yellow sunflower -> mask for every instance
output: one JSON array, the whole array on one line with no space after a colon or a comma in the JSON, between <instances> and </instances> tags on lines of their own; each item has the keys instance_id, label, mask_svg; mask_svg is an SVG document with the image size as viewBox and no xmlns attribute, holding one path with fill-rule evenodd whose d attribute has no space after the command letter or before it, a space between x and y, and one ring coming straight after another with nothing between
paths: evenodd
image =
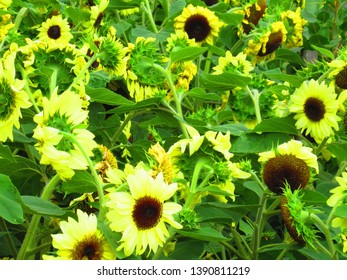
<instances>
[{"instance_id":1,"label":"yellow sunflower","mask_svg":"<svg viewBox=\"0 0 347 280\"><path fill-rule=\"evenodd\" d=\"M286 40L287 31L282 21L278 21L271 24L270 30L259 30L264 32L254 38L250 40L246 49L245 48L245 53L253 57L253 62L254 64L261 61L268 59L273 59L275 55L275 52Z\"/></svg>"},{"instance_id":2,"label":"yellow sunflower","mask_svg":"<svg viewBox=\"0 0 347 280\"><path fill-rule=\"evenodd\" d=\"M205 42L209 44L213 45L214 37L218 36L220 28L224 25L212 11L207 8L200 6L194 7L191 3L188 6L184 8L182 12L179 16L175 18L174 22L174 26L175 30L180 30L185 31L188 35L190 39L194 39L197 43L201 44Z\"/></svg>"},{"instance_id":3,"label":"yellow sunflower","mask_svg":"<svg viewBox=\"0 0 347 280\"><path fill-rule=\"evenodd\" d=\"M102 19L103 21L104 13L105 9L108 7L109 1L110 0L100 0L100 3L96 5L91 6L89 12L90 12L90 16L88 21L82 22L83 32L87 34L94 34L95 30L102 26L103 24Z\"/></svg>"},{"instance_id":4,"label":"yellow sunflower","mask_svg":"<svg viewBox=\"0 0 347 280\"><path fill-rule=\"evenodd\" d=\"M311 168L318 174L319 172L317 160L317 156L312 153L312 149L303 146L302 142L295 140L291 140L278 146L275 149L270 151L260 153L258 161L264 163L262 174L263 180L270 190L277 194L282 194L285 183L288 183L291 189L295 190L299 188L304 188L309 183L311 176Z\"/></svg>"},{"instance_id":5,"label":"yellow sunflower","mask_svg":"<svg viewBox=\"0 0 347 280\"><path fill-rule=\"evenodd\" d=\"M235 56L232 55L230 51L226 51L225 56L223 57L219 57L218 62L218 64L212 69L215 70L211 73L214 75L219 75L225 73L231 73L248 76L249 74L254 68L251 63L247 60L246 54L242 53L239 53Z\"/></svg>"},{"instance_id":6,"label":"yellow sunflower","mask_svg":"<svg viewBox=\"0 0 347 280\"><path fill-rule=\"evenodd\" d=\"M47 45L48 49L57 49L55 48L61 49L67 46L69 42L73 37L70 31L70 27L65 17L63 20L62 15L57 15L47 19L45 22L43 22L40 28L38 28L39 33L38 35L39 39Z\"/></svg>"},{"instance_id":7,"label":"yellow sunflower","mask_svg":"<svg viewBox=\"0 0 347 280\"><path fill-rule=\"evenodd\" d=\"M338 123L340 119L336 114L339 107L339 103L333 86L327 86L324 82L320 83L312 79L311 81L306 81L298 88L295 91L291 96L289 104L289 110L291 113L295 113L296 127L307 135L309 134L317 143L321 143L326 138L334 134L334 130L339 130Z\"/></svg>"},{"instance_id":8,"label":"yellow sunflower","mask_svg":"<svg viewBox=\"0 0 347 280\"><path fill-rule=\"evenodd\" d=\"M330 72L328 77L332 79L332 84L334 84L341 89L347 89L347 49L343 48L340 52L338 57L327 64L330 68Z\"/></svg>"},{"instance_id":9,"label":"yellow sunflower","mask_svg":"<svg viewBox=\"0 0 347 280\"><path fill-rule=\"evenodd\" d=\"M166 51L169 53L174 50L191 46L198 46L198 44L196 43L194 38L192 39L189 38L187 33L181 30L176 30L175 33L171 33L170 37L167 38L167 40Z\"/></svg>"},{"instance_id":10,"label":"yellow sunflower","mask_svg":"<svg viewBox=\"0 0 347 280\"><path fill-rule=\"evenodd\" d=\"M29 101L28 96L24 89L25 84L25 80L20 80L16 78L16 71L14 62L16 57L18 48L17 44L13 43L0 61L0 132L0 142L5 141L9 139L13 142L13 127L19 128L20 124L19 120L22 116L21 109L28 108L32 105Z\"/></svg>"},{"instance_id":11,"label":"yellow sunflower","mask_svg":"<svg viewBox=\"0 0 347 280\"><path fill-rule=\"evenodd\" d=\"M71 178L74 174L74 169L83 170L88 168L88 162L76 144L66 137L63 133L72 134L84 149L88 156L93 156L92 150L98 146L93 139L94 135L86 129L86 120L88 116L88 111L82 109L82 101L77 93L67 90L58 96L56 87L50 98L43 97L43 110L33 118L38 125L34 130L33 138L37 139L38 143L35 146L42 156L40 162L41 164L50 165L56 170L60 177L64 180Z\"/></svg>"},{"instance_id":12,"label":"yellow sunflower","mask_svg":"<svg viewBox=\"0 0 347 280\"><path fill-rule=\"evenodd\" d=\"M44 260L114 260L116 257L110 245L101 231L97 228L97 217L93 214L87 214L78 209L77 214L78 221L70 217L65 221L60 222L60 226L62 233L52 234L52 244L55 249L57 249L56 256L52 255L44 255L42 256Z\"/></svg>"},{"instance_id":13,"label":"yellow sunflower","mask_svg":"<svg viewBox=\"0 0 347 280\"><path fill-rule=\"evenodd\" d=\"M5 10L11 6L12 2L12 0L0 0L0 9Z\"/></svg>"},{"instance_id":14,"label":"yellow sunflower","mask_svg":"<svg viewBox=\"0 0 347 280\"><path fill-rule=\"evenodd\" d=\"M108 200L107 205L110 209L107 215L109 221L111 230L118 232L122 232L121 244L117 250L123 250L126 256L130 255L135 251L135 255L142 255L148 247L150 252L156 252L158 248L163 246L169 234L168 230L165 223L167 223L173 227L179 229L183 227L175 221L173 215L177 213L182 209L181 205L171 202L166 202L177 192L177 183L169 184L165 183L162 172L158 174L155 179L148 174L144 169L137 169L134 174L128 175L127 182L129 186L130 192L113 192L108 195Z\"/></svg>"},{"instance_id":15,"label":"yellow sunflower","mask_svg":"<svg viewBox=\"0 0 347 280\"><path fill-rule=\"evenodd\" d=\"M266 6L266 0L258 0L257 2L252 4L250 3L245 6L243 11L241 12L245 15L242 21L242 26L241 31L245 33L245 34L249 34L253 28L253 27L257 25L259 21L263 16L265 12Z\"/></svg>"},{"instance_id":16,"label":"yellow sunflower","mask_svg":"<svg viewBox=\"0 0 347 280\"><path fill-rule=\"evenodd\" d=\"M303 27L307 22L306 20L301 17L301 9L297 8L295 12L290 10L281 13L281 18L285 25L288 32L287 36L287 40L284 44L285 48L290 48L299 47L303 45Z\"/></svg>"}]
</instances>

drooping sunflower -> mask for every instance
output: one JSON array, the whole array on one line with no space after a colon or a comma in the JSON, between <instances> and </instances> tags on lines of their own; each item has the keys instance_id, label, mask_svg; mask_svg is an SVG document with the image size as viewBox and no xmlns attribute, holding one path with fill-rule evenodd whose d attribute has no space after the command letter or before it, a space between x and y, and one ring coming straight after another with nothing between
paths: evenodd
<instances>
[{"instance_id":1,"label":"drooping sunflower","mask_svg":"<svg viewBox=\"0 0 347 280\"><path fill-rule=\"evenodd\" d=\"M229 73L243 75L249 75L249 74L254 68L251 63L247 60L246 54L240 52L235 56L232 55L230 51L226 51L225 56L223 57L219 57L218 62L218 64L212 69L215 70L211 73L214 75L219 75L225 73Z\"/></svg>"},{"instance_id":2,"label":"drooping sunflower","mask_svg":"<svg viewBox=\"0 0 347 280\"><path fill-rule=\"evenodd\" d=\"M99 175L101 180L105 182L106 175L108 170L111 169L117 169L118 167L117 159L114 155L111 150L109 150L106 146L99 144L97 149L93 150L94 156L92 160L94 161L92 162L96 162L95 167L95 168Z\"/></svg>"},{"instance_id":3,"label":"drooping sunflower","mask_svg":"<svg viewBox=\"0 0 347 280\"><path fill-rule=\"evenodd\" d=\"M262 32L260 35L256 35L253 39L249 40L247 48L245 50L246 54L253 57L253 63L255 64L258 62L268 59L273 59L275 55L275 51L286 41L287 31L282 21L276 21L271 24L269 30L260 28L259 30L254 30L255 33Z\"/></svg>"},{"instance_id":4,"label":"drooping sunflower","mask_svg":"<svg viewBox=\"0 0 347 280\"><path fill-rule=\"evenodd\" d=\"M201 44L205 42L213 46L214 37L217 37L220 29L223 25L223 24L213 12L207 8L200 6L196 7L190 4L182 10L182 14L175 18L174 22L174 26L175 30L181 30L185 31L188 35L190 39L194 39L197 43Z\"/></svg>"},{"instance_id":5,"label":"drooping sunflower","mask_svg":"<svg viewBox=\"0 0 347 280\"><path fill-rule=\"evenodd\" d=\"M328 77L332 79L332 84L334 84L341 89L347 89L347 49L343 48L340 52L338 58L335 59L328 63L328 65L330 68L330 72Z\"/></svg>"},{"instance_id":6,"label":"drooping sunflower","mask_svg":"<svg viewBox=\"0 0 347 280\"><path fill-rule=\"evenodd\" d=\"M301 17L301 9L298 7L295 12L290 10L281 13L281 18L288 32L286 41L283 45L287 48L299 47L303 45L303 28L307 21Z\"/></svg>"},{"instance_id":7,"label":"drooping sunflower","mask_svg":"<svg viewBox=\"0 0 347 280\"><path fill-rule=\"evenodd\" d=\"M250 3L245 6L243 11L244 17L242 21L242 30L245 34L249 34L253 28L253 26L257 26L257 25L259 21L263 16L265 12L266 6L266 1L264 0L258 0L258 1L252 4Z\"/></svg>"},{"instance_id":8,"label":"drooping sunflower","mask_svg":"<svg viewBox=\"0 0 347 280\"><path fill-rule=\"evenodd\" d=\"M165 78L160 71L151 66L151 62L163 66L164 66L165 57L161 54L158 51L157 43L155 38L148 38L138 37L134 43L136 44L128 43L127 68L125 76L130 96L134 98L136 102L153 97L153 96L162 94L166 89L166 83Z\"/></svg>"},{"instance_id":9,"label":"drooping sunflower","mask_svg":"<svg viewBox=\"0 0 347 280\"><path fill-rule=\"evenodd\" d=\"M98 146L93 139L94 135L86 129L86 120L88 116L88 111L82 108L82 101L77 93L68 90L59 95L57 93L57 89L55 89L50 98L43 97L43 110L39 114L35 115L34 120L38 125L34 130L33 138L37 139L38 143L35 146L41 155L40 163L46 165L51 165L63 180L71 178L74 174L74 169L81 170L87 169L88 163L85 157L78 146L64 133L72 135L80 144L84 148L86 153L90 157L94 156L92 150Z\"/></svg>"},{"instance_id":10,"label":"drooping sunflower","mask_svg":"<svg viewBox=\"0 0 347 280\"><path fill-rule=\"evenodd\" d=\"M313 154L311 148L303 146L302 142L295 140L291 140L278 146L273 150L260 153L258 161L264 163L262 172L262 176L265 183L271 191L277 194L282 194L286 183L289 185L292 190L306 187L312 177L310 167L317 175L319 172L317 160L317 156Z\"/></svg>"},{"instance_id":11,"label":"drooping sunflower","mask_svg":"<svg viewBox=\"0 0 347 280\"><path fill-rule=\"evenodd\" d=\"M137 169L134 174L129 174L126 180L129 186L130 193L126 192L113 192L108 195L108 200L107 205L110 209L107 215L109 221L111 230L118 232L122 232L121 244L117 250L124 250L124 254L128 256L135 252L136 255L142 255L148 247L150 252L156 252L158 248L163 246L169 234L166 223L179 230L182 226L175 221L173 215L179 212L183 208L179 204L167 201L172 197L177 190L177 183L169 184L165 183L162 172L158 174L155 179L148 174L144 169Z\"/></svg>"},{"instance_id":12,"label":"drooping sunflower","mask_svg":"<svg viewBox=\"0 0 347 280\"><path fill-rule=\"evenodd\" d=\"M7 11L8 4L10 5L11 4L11 0L9 3L6 3L8 1L4 1L6 2L2 4L0 3L0 8L3 13L0 16L0 42L2 42L8 33L11 28L15 26L15 25L12 21L12 16L10 13L6 14L5 11ZM1 4L3 7L2 9Z\"/></svg>"},{"instance_id":13,"label":"drooping sunflower","mask_svg":"<svg viewBox=\"0 0 347 280\"><path fill-rule=\"evenodd\" d=\"M104 12L107 7L108 7L109 1L110 0L99 0L101 1L97 4L91 6L89 11L90 15L89 16L89 20L87 21L82 22L83 32L87 34L94 34L95 30L96 30L102 25L103 25Z\"/></svg>"},{"instance_id":14,"label":"drooping sunflower","mask_svg":"<svg viewBox=\"0 0 347 280\"><path fill-rule=\"evenodd\" d=\"M191 39L189 38L187 33L182 30L176 30L175 33L171 33L169 38L168 36L167 40L166 51L169 53L174 50L175 50L191 46L198 46L198 44L196 43L194 38Z\"/></svg>"},{"instance_id":15,"label":"drooping sunflower","mask_svg":"<svg viewBox=\"0 0 347 280\"><path fill-rule=\"evenodd\" d=\"M110 245L101 231L97 228L97 217L93 214L88 215L88 214L78 209L77 214L78 221L70 217L69 216L67 221L61 221L60 226L62 233L52 234L52 245L57 251L55 252L56 256L52 255L43 255L43 260L114 260L116 257Z\"/></svg>"},{"instance_id":16,"label":"drooping sunflower","mask_svg":"<svg viewBox=\"0 0 347 280\"><path fill-rule=\"evenodd\" d=\"M339 106L333 86L327 86L324 82L320 83L312 79L311 81L306 81L291 95L289 105L289 110L291 113L295 113L294 117L296 120L296 127L307 135L309 134L317 143L321 143L326 138L334 134L334 130L339 130L338 123L340 119L337 115L337 111Z\"/></svg>"},{"instance_id":17,"label":"drooping sunflower","mask_svg":"<svg viewBox=\"0 0 347 280\"><path fill-rule=\"evenodd\" d=\"M16 74L15 63L14 63L18 48L17 44L13 43L0 61L0 132L0 142L5 141L9 139L13 142L13 127L19 128L20 124L19 120L22 116L21 109L28 108L32 105L29 101L28 96L24 89L25 81L16 78Z\"/></svg>"},{"instance_id":18,"label":"drooping sunflower","mask_svg":"<svg viewBox=\"0 0 347 280\"><path fill-rule=\"evenodd\" d=\"M62 17L62 15L57 15L50 18L43 22L40 28L38 28L39 33L38 35L39 39L47 45L48 49L54 49L56 48L61 49L67 46L69 42L73 37L70 31L70 27L67 21L67 19Z\"/></svg>"}]
</instances>

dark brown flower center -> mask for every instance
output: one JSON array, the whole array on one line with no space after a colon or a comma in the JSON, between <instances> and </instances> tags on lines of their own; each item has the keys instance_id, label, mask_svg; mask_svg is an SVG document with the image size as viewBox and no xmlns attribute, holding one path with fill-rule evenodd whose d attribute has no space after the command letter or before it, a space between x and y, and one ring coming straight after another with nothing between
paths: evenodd
<instances>
[{"instance_id":1,"label":"dark brown flower center","mask_svg":"<svg viewBox=\"0 0 347 280\"><path fill-rule=\"evenodd\" d=\"M347 67L346 67L343 69L336 75L335 80L335 84L339 87L343 89L347 89Z\"/></svg>"},{"instance_id":2,"label":"dark brown flower center","mask_svg":"<svg viewBox=\"0 0 347 280\"><path fill-rule=\"evenodd\" d=\"M54 26L50 26L48 30L48 35L51 39L55 39L55 40L60 38L61 36L61 29L59 25L52 25Z\"/></svg>"},{"instance_id":3,"label":"dark brown flower center","mask_svg":"<svg viewBox=\"0 0 347 280\"><path fill-rule=\"evenodd\" d=\"M210 33L211 29L211 27L208 20L205 16L198 14L190 16L186 21L185 26L185 31L188 35L189 38L192 39L194 38L196 42L200 42L206 39Z\"/></svg>"},{"instance_id":4,"label":"dark brown flower center","mask_svg":"<svg viewBox=\"0 0 347 280\"><path fill-rule=\"evenodd\" d=\"M249 23L242 22L245 34L249 34L253 27L254 26L256 26L263 15L265 11L266 7L266 0L258 0L258 2L253 4L249 9L249 13L245 15L245 21ZM261 7L260 8L260 10L257 9L257 6Z\"/></svg>"},{"instance_id":5,"label":"dark brown flower center","mask_svg":"<svg viewBox=\"0 0 347 280\"><path fill-rule=\"evenodd\" d=\"M77 244L73 250L72 257L72 259L77 260L101 260L101 259L103 253L102 240L101 240L95 235L91 235L87 236L81 241Z\"/></svg>"},{"instance_id":6,"label":"dark brown flower center","mask_svg":"<svg viewBox=\"0 0 347 280\"><path fill-rule=\"evenodd\" d=\"M211 6L219 2L217 1L219 0L203 0L207 6Z\"/></svg>"},{"instance_id":7,"label":"dark brown flower center","mask_svg":"<svg viewBox=\"0 0 347 280\"><path fill-rule=\"evenodd\" d=\"M309 181L310 177L310 173L309 169L307 165L303 160L298 158L293 155L280 155L272 158L266 162L264 167L263 174L263 180L270 190L277 194L282 194L286 182L288 183L292 191L301 188L305 187Z\"/></svg>"},{"instance_id":8,"label":"dark brown flower center","mask_svg":"<svg viewBox=\"0 0 347 280\"><path fill-rule=\"evenodd\" d=\"M132 217L136 225L139 230L146 230L152 228L156 226L160 220L161 216L162 216L163 206L161 202L155 198L149 197L148 195L137 200L132 214Z\"/></svg>"},{"instance_id":9,"label":"dark brown flower center","mask_svg":"<svg viewBox=\"0 0 347 280\"><path fill-rule=\"evenodd\" d=\"M326 111L325 108L323 101L314 97L309 97L305 102L304 107L304 111L307 118L314 122L319 122L322 118L323 120Z\"/></svg>"}]
</instances>

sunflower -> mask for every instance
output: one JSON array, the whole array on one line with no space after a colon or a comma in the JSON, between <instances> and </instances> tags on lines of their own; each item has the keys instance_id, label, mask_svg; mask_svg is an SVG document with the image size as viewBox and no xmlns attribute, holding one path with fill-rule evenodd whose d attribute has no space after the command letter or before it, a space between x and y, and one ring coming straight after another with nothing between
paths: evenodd
<instances>
[{"instance_id":1,"label":"sunflower","mask_svg":"<svg viewBox=\"0 0 347 280\"><path fill-rule=\"evenodd\" d=\"M90 12L89 20L82 23L83 31L84 33L89 34L94 34L95 32L103 23L102 21L104 17L104 12L107 7L108 7L109 1L110 0L100 0L100 2L98 5L94 5L90 7L89 14Z\"/></svg>"},{"instance_id":2,"label":"sunflower","mask_svg":"<svg viewBox=\"0 0 347 280\"><path fill-rule=\"evenodd\" d=\"M11 6L12 2L12 0L0 0L0 9L5 10Z\"/></svg>"},{"instance_id":3,"label":"sunflower","mask_svg":"<svg viewBox=\"0 0 347 280\"><path fill-rule=\"evenodd\" d=\"M104 71L109 73L110 75L121 76L125 75L126 67L126 62L127 58L126 55L127 51L119 39L116 39L116 30L111 26L108 31L107 36L101 39L99 50L100 57L99 59L101 67Z\"/></svg>"},{"instance_id":4,"label":"sunflower","mask_svg":"<svg viewBox=\"0 0 347 280\"><path fill-rule=\"evenodd\" d=\"M295 91L291 96L289 104L289 110L291 113L295 113L296 127L307 135L309 134L317 143L321 143L326 138L334 134L334 130L339 130L338 123L340 119L336 114L339 107L339 103L333 86L327 86L324 82L320 83L312 79L311 81L306 81L298 88Z\"/></svg>"},{"instance_id":5,"label":"sunflower","mask_svg":"<svg viewBox=\"0 0 347 280\"><path fill-rule=\"evenodd\" d=\"M164 91L166 92L166 83L165 78L160 71L151 66L151 62L163 66L164 66L165 57L158 52L157 42L155 38L150 38L138 37L134 43L136 44L128 43L127 68L125 76L130 96L135 98L136 103L137 102L144 100L160 94Z\"/></svg>"},{"instance_id":6,"label":"sunflower","mask_svg":"<svg viewBox=\"0 0 347 280\"><path fill-rule=\"evenodd\" d=\"M317 158L312 152L312 149L303 146L302 142L295 140L291 140L278 146L274 150L260 153L258 161L264 163L262 174L263 180L270 190L277 194L281 194L286 183L289 185L292 190L303 188L309 183L311 176L311 168L318 174L319 172Z\"/></svg>"},{"instance_id":7,"label":"sunflower","mask_svg":"<svg viewBox=\"0 0 347 280\"><path fill-rule=\"evenodd\" d=\"M223 57L219 57L218 61L218 65L217 65L212 69L215 70L211 73L214 75L219 75L225 73L229 73L243 75L249 76L249 74L254 68L251 63L247 61L246 54L242 53L239 53L235 56L232 55L230 51L226 51L225 56Z\"/></svg>"},{"instance_id":8,"label":"sunflower","mask_svg":"<svg viewBox=\"0 0 347 280\"><path fill-rule=\"evenodd\" d=\"M243 12L244 13L244 17L242 21L242 30L245 34L249 34L253 28L253 26L257 26L257 25L259 21L263 16L265 12L266 6L266 0L259 0L255 3L246 5Z\"/></svg>"},{"instance_id":9,"label":"sunflower","mask_svg":"<svg viewBox=\"0 0 347 280\"><path fill-rule=\"evenodd\" d=\"M67 46L69 42L73 37L70 31L70 27L65 17L63 20L62 15L57 15L50 18L43 22L40 28L38 28L39 33L38 35L39 39L47 45L48 49L57 49L55 48L61 49Z\"/></svg>"},{"instance_id":10,"label":"sunflower","mask_svg":"<svg viewBox=\"0 0 347 280\"><path fill-rule=\"evenodd\" d=\"M102 145L99 144L97 148L93 150L94 156L92 160L96 162L95 167L96 170L99 174L101 181L105 181L106 176L108 168L109 169L117 169L118 167L117 159L116 158L112 152L106 146Z\"/></svg>"},{"instance_id":11,"label":"sunflower","mask_svg":"<svg viewBox=\"0 0 347 280\"><path fill-rule=\"evenodd\" d=\"M289 234L294 240L303 245L306 244L312 248L316 248L314 244L317 239L317 231L312 224L310 220L310 213L315 211L306 206L302 201L303 196L298 189L293 191L287 186L284 190L284 195L281 202L281 210L282 218L283 222L286 227Z\"/></svg>"},{"instance_id":12,"label":"sunflower","mask_svg":"<svg viewBox=\"0 0 347 280\"><path fill-rule=\"evenodd\" d=\"M12 16L10 13L8 14L5 13L6 9L7 10L5 6L5 8L1 8L1 2L0 4L0 10L5 12L1 13L3 14L0 14L0 44L4 39L5 37L8 33L11 28L15 26L15 25L12 21ZM6 5L6 3L3 4Z\"/></svg>"},{"instance_id":13,"label":"sunflower","mask_svg":"<svg viewBox=\"0 0 347 280\"><path fill-rule=\"evenodd\" d=\"M35 146L38 151L42 155L40 163L46 165L51 165L63 180L70 179L74 174L74 169L82 170L87 169L88 165L87 161L77 145L62 133L67 133L73 135L80 144L84 148L87 155L91 157L93 154L92 150L98 146L93 139L94 135L86 129L86 120L88 116L88 111L82 109L82 101L76 93L68 90L59 95L56 88L49 99L45 97L43 99L43 110L33 118L37 125L34 131L33 138L37 139L38 143Z\"/></svg>"},{"instance_id":14,"label":"sunflower","mask_svg":"<svg viewBox=\"0 0 347 280\"><path fill-rule=\"evenodd\" d=\"M347 89L347 49L343 49L339 54L339 57L331 61L328 65L330 68L330 72L328 77L332 79L333 80L332 84L334 84L341 89Z\"/></svg>"},{"instance_id":15,"label":"sunflower","mask_svg":"<svg viewBox=\"0 0 347 280\"><path fill-rule=\"evenodd\" d=\"M175 30L175 33L171 33L169 38L168 36L167 40L166 51L169 53L174 50L185 48L185 47L198 46L198 44L196 43L194 38L192 39L189 38L187 33L181 30Z\"/></svg>"},{"instance_id":16,"label":"sunflower","mask_svg":"<svg viewBox=\"0 0 347 280\"><path fill-rule=\"evenodd\" d=\"M177 183L169 184L165 183L162 172L158 174L154 180L144 169L137 169L134 174L128 175L127 180L130 192L113 192L108 195L108 199L107 205L110 209L106 216L110 222L110 228L114 231L123 233L118 250L124 249L125 256L129 256L135 251L136 256L144 253L148 247L150 252L156 252L159 246L163 247L164 243L169 235L165 222L175 228L180 229L182 226L174 220L173 215L179 212L182 208L180 205L173 202L167 202L175 193L177 189Z\"/></svg>"},{"instance_id":17,"label":"sunflower","mask_svg":"<svg viewBox=\"0 0 347 280\"><path fill-rule=\"evenodd\" d=\"M43 255L43 260L111 260L116 258L116 257L110 245L101 231L97 228L97 217L93 214L87 214L78 209L77 214L78 221L70 217L69 216L67 221L61 221L60 226L62 233L52 234L52 246L57 249L56 256L47 255Z\"/></svg>"},{"instance_id":18,"label":"sunflower","mask_svg":"<svg viewBox=\"0 0 347 280\"><path fill-rule=\"evenodd\" d=\"M281 13L281 18L288 32L287 37L287 41L283 44L285 48L290 48L299 47L303 45L303 27L307 22L306 20L301 17L301 9L297 8L295 12L290 10Z\"/></svg>"},{"instance_id":19,"label":"sunflower","mask_svg":"<svg viewBox=\"0 0 347 280\"><path fill-rule=\"evenodd\" d=\"M174 26L175 30L181 30L185 31L188 35L190 39L194 39L197 43L201 44L205 42L213 46L213 39L218 36L220 28L224 25L212 11L207 8L200 6L194 7L191 3L188 6L184 8L182 12L179 16L175 18L174 22Z\"/></svg>"},{"instance_id":20,"label":"sunflower","mask_svg":"<svg viewBox=\"0 0 347 280\"><path fill-rule=\"evenodd\" d=\"M13 127L19 128L20 124L19 120L22 116L21 109L28 108L32 105L29 101L27 94L24 89L25 81L16 78L16 74L15 63L14 63L18 48L17 44L13 43L0 61L0 132L0 142L9 139L13 142Z\"/></svg>"},{"instance_id":21,"label":"sunflower","mask_svg":"<svg viewBox=\"0 0 347 280\"><path fill-rule=\"evenodd\" d=\"M250 40L246 49L245 50L246 54L254 57L253 63L255 64L258 62L268 59L273 59L275 55L275 52L286 40L287 31L282 21L276 21L271 24L270 30L265 29L253 30L257 33L263 31L260 35L255 36L255 38Z\"/></svg>"}]
</instances>

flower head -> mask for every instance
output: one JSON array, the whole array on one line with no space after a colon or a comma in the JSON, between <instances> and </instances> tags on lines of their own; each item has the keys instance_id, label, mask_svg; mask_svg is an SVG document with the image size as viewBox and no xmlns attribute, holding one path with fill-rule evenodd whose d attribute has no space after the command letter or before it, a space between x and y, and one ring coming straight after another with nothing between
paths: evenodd
<instances>
[{"instance_id":1,"label":"flower head","mask_svg":"<svg viewBox=\"0 0 347 280\"><path fill-rule=\"evenodd\" d=\"M291 140L280 145L274 150L266 152L260 153L259 162L264 162L263 171L263 180L270 190L278 194L281 194L286 183L289 185L292 190L305 187L310 181L310 167L314 169L317 174L319 172L318 168L317 157L312 153L312 149L307 147L303 147L302 142L295 140Z\"/></svg>"},{"instance_id":2,"label":"flower head","mask_svg":"<svg viewBox=\"0 0 347 280\"><path fill-rule=\"evenodd\" d=\"M70 179L74 174L74 169L86 169L88 164L83 154L78 146L66 135L70 135L76 139L85 150L88 156L93 156L92 150L98 146L93 139L94 135L86 129L85 122L88 116L88 111L82 109L82 101L78 95L70 90L66 91L58 96L56 88L50 99L43 97L43 110L33 118L37 125L34 131L33 138L37 139L38 143L35 146L42 156L40 162L41 164L52 165L62 179Z\"/></svg>"},{"instance_id":3,"label":"flower head","mask_svg":"<svg viewBox=\"0 0 347 280\"><path fill-rule=\"evenodd\" d=\"M183 208L178 204L166 201L173 196L177 189L177 183L169 184L165 183L162 173L159 173L155 179L148 174L144 169L137 169L134 174L129 174L126 180L129 186L130 193L126 192L113 192L108 195L108 199L107 205L110 209L106 216L110 222L110 228L116 232L122 232L121 244L117 250L123 249L126 256L130 255L135 251L136 256L144 253L148 247L150 251L156 252L158 248L163 246L169 234L165 223L179 229L181 225L175 221L173 215L179 212Z\"/></svg>"},{"instance_id":4,"label":"flower head","mask_svg":"<svg viewBox=\"0 0 347 280\"><path fill-rule=\"evenodd\" d=\"M295 114L294 118L296 119L296 127L307 135L309 134L318 143L322 142L324 138L329 137L334 134L334 130L339 130L338 123L340 119L337 115L337 110L339 106L339 103L336 98L337 96L334 91L334 87L326 85L324 82L320 83L314 80L309 81L304 83L298 88L295 91L291 96L289 106L289 111Z\"/></svg>"},{"instance_id":5,"label":"flower head","mask_svg":"<svg viewBox=\"0 0 347 280\"><path fill-rule=\"evenodd\" d=\"M249 34L252 30L252 26L257 26L257 25L259 21L263 16L265 12L266 6L266 1L264 0L259 0L255 3L246 5L243 12L244 14L244 18L242 22L242 30L245 34Z\"/></svg>"},{"instance_id":6,"label":"flower head","mask_svg":"<svg viewBox=\"0 0 347 280\"><path fill-rule=\"evenodd\" d=\"M70 31L70 27L65 17L63 20L62 15L57 15L50 18L43 22L40 28L38 28L39 33L38 36L41 42L45 43L49 49L54 49L56 48L61 49L67 46L69 42L73 37Z\"/></svg>"},{"instance_id":7,"label":"flower head","mask_svg":"<svg viewBox=\"0 0 347 280\"><path fill-rule=\"evenodd\" d=\"M184 8L180 16L176 17L174 24L175 30L181 30L185 31L188 35L190 39L195 39L196 42L200 44L206 42L212 45L213 43L213 38L218 36L219 30L223 25L223 24L213 12L207 8L200 6L194 7L191 3L188 6Z\"/></svg>"},{"instance_id":8,"label":"flower head","mask_svg":"<svg viewBox=\"0 0 347 280\"><path fill-rule=\"evenodd\" d=\"M286 41L283 45L288 48L299 47L303 45L303 27L307 22L306 20L302 18L300 13L302 9L298 8L297 8L295 12L290 10L281 13L281 17L288 32Z\"/></svg>"},{"instance_id":9,"label":"flower head","mask_svg":"<svg viewBox=\"0 0 347 280\"><path fill-rule=\"evenodd\" d=\"M225 73L229 73L243 75L249 75L249 74L254 68L250 62L246 60L246 54L242 53L240 53L235 56L232 55L230 51L226 51L226 53L224 57L219 57L217 66L213 67L213 75L217 75Z\"/></svg>"},{"instance_id":10,"label":"flower head","mask_svg":"<svg viewBox=\"0 0 347 280\"><path fill-rule=\"evenodd\" d=\"M16 78L15 64L14 63L17 52L18 47L15 43L10 46L10 50L6 52L4 56L0 61L0 132L0 142L9 139L13 141L13 127L19 128L20 124L19 120L22 116L21 113L21 109L28 108L32 106L24 89L25 81Z\"/></svg>"},{"instance_id":11,"label":"flower head","mask_svg":"<svg viewBox=\"0 0 347 280\"><path fill-rule=\"evenodd\" d=\"M52 234L53 243L53 247L57 249L56 254L58 256L43 255L43 259L78 260L111 260L116 258L110 245L103 234L97 227L97 217L93 214L89 215L78 209L77 212L77 216L78 220L69 217L67 221L60 222L60 227L63 233Z\"/></svg>"}]
</instances>

